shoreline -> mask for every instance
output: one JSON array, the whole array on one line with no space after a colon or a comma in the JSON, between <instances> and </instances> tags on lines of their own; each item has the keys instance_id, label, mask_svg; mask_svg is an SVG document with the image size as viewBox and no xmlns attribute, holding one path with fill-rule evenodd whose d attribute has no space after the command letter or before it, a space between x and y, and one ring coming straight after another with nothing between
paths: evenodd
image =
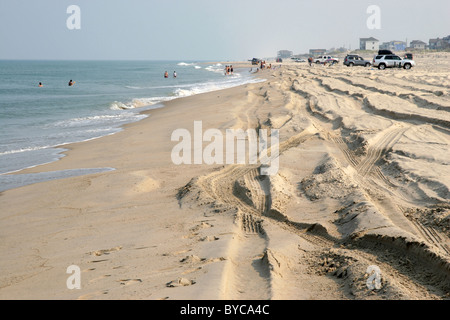
<instances>
[{"instance_id":1,"label":"shoreline","mask_svg":"<svg viewBox=\"0 0 450 320\"><path fill-rule=\"evenodd\" d=\"M20 249L7 243L2 244L2 252L11 257L11 248L25 258L35 250L36 240L31 240L36 236L53 237L52 234L61 234L61 240L52 243L51 251L45 251L46 245L38 247L41 254L49 254L57 270L56 274L45 267L32 264L31 269L19 259L14 262L8 259L1 260L8 265L0 265L5 272L0 284L0 296L4 298L46 299L53 297L52 291L57 292L58 299L83 299L87 297L65 288L65 269L71 264L81 265L84 271L88 272L91 263L95 266L97 256L107 255L111 252L128 250L117 249L122 247L137 252L148 252L151 248L139 250L140 247L147 247L149 243L159 243L161 239L168 238L163 242L170 243L173 235L158 223L157 228L148 224L161 219L156 213L171 210L170 220L176 227L180 222L178 203L167 200L167 194L174 193L169 198L175 197L177 189L188 182L179 174L176 183L167 181L166 176L172 181L175 177L168 172L174 170L180 173L184 171L183 166L174 166L170 160L170 134L175 129L192 125L193 121L203 117L197 110L208 110L210 119L215 119L216 115L210 102L220 100L223 105L238 92L245 96L246 88L259 84L246 84L241 86L175 99L165 103L165 107L144 112L153 115L142 120L124 125L123 130L115 134L89 141L65 145L64 157L55 162L24 170L20 173L32 173L62 171L82 168L114 168L114 171L43 182L5 191L0 194L3 208L13 208L3 210L2 220L15 220L13 212L20 212L25 208L32 208L28 214L27 223L20 226L24 238ZM64 222L67 218L76 226L85 220L83 211L92 211L94 207L94 217L88 218L96 220L108 212L114 216L116 210L129 212L131 216L126 219L141 221L148 229L144 230L134 223L124 229L121 222L111 221L103 221L110 227L100 232L95 226L80 227L81 234L88 232L90 241L86 241L86 237L80 234L72 236L74 228ZM25 281L16 282L15 277L22 278L22 274L34 274L37 268L45 280L47 276L62 280L55 286L51 285L44 290L28 276L34 289L24 293L20 288ZM140 159L135 161L122 152L123 146L131 147L128 141L138 141L139 146L126 154L139 155ZM8 223L3 223L2 234L11 240L17 237L16 233L11 234L12 229L7 227ZM58 205L57 198L69 196L71 204ZM163 132L152 125L163 120L166 128ZM203 166L194 166L190 171L199 173L205 170ZM150 217L140 210L150 206L152 213ZM178 115L188 113L191 120L187 121ZM141 262L141 267L145 269L147 265L147 256ZM111 199L115 199L113 207L123 207L123 209L114 209L110 207ZM152 146L155 135L162 141ZM135 234L132 244L126 239L131 234ZM62 261L56 257L60 255L67 257ZM145 131L150 138L141 138ZM78 264L73 259L74 255L79 257ZM40 225L41 216L47 223ZM8 286L9 280L18 285ZM31 227L34 231L23 232ZM120 244L119 238L128 245ZM226 114L229 110L223 109L222 113ZM181 231L169 227L176 233ZM186 240L180 235L181 243ZM98 230L90 233L91 228ZM165 255L164 250L158 255ZM185 246L175 241L181 247ZM156 154L164 156L150 156ZM39 258L36 263L41 264Z\"/></svg>"},{"instance_id":2,"label":"shoreline","mask_svg":"<svg viewBox=\"0 0 450 320\"><path fill-rule=\"evenodd\" d=\"M348 300L447 299L450 280L450 230L446 228L450 206L448 190L450 179L444 171L450 143L449 134L434 122L446 123L448 115L431 107L438 105L444 107L450 104L446 94L450 89L448 74L425 60L412 71L337 67L323 68L287 63L280 69L260 72L266 81L176 99L165 103L167 107L146 111L152 116L123 126L123 131L100 139L69 145L65 157L55 162L31 169L27 173L66 170L82 167L116 169L111 171L29 185L0 193L1 221L0 297L7 299L34 299L267 300L300 300L319 299ZM280 129L280 170L275 176L261 176L259 165L174 165L171 158L173 130L183 128L193 133L194 121L201 121L204 129ZM370 290L367 286L367 267L376 265L382 271L382 290ZM81 273L81 290L67 289L67 268L72 265L79 266ZM411 120L404 117L406 111L421 115Z\"/></svg>"},{"instance_id":3,"label":"shoreline","mask_svg":"<svg viewBox=\"0 0 450 320\"><path fill-rule=\"evenodd\" d=\"M217 92L244 85L255 82L252 81L258 78L262 81L266 81L257 76L252 75L253 80L248 83L230 86L232 87L218 89L194 94L186 96L177 97L159 102L151 105L140 107L138 108L144 110L136 110L136 114L145 115L146 118L130 122L119 126L117 132L110 133L103 136L95 137L80 141L65 143L52 146L45 149L52 150L53 159L47 162L3 173L1 176L10 176L35 173L40 173L40 167L44 167L53 163L61 160L66 157L71 148L71 146L96 140L120 133L125 129L127 125L144 120L156 109L165 108L172 101L198 95L205 94L212 92ZM234 68L243 72L244 72L246 63L238 61L233 63L238 66ZM211 62L203 61L202 64L211 64ZM17 187L25 186L28 184L18 185ZM0 192L10 190L10 188L4 190L0 190ZM225 62L216 62L218 63L225 64Z\"/></svg>"}]
</instances>

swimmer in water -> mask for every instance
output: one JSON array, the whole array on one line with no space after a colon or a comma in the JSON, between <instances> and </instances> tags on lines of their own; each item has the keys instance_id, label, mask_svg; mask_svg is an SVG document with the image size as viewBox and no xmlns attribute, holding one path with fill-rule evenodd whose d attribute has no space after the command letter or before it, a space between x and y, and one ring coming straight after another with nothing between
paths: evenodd
<instances>
[{"instance_id":1,"label":"swimmer in water","mask_svg":"<svg viewBox=\"0 0 450 320\"><path fill-rule=\"evenodd\" d=\"M167 70L164 75L165 78L168 78L169 76Z\"/></svg>"},{"instance_id":2,"label":"swimmer in water","mask_svg":"<svg viewBox=\"0 0 450 320\"><path fill-rule=\"evenodd\" d=\"M76 83L75 82L74 83L71 79L68 84L68 86L72 86Z\"/></svg>"},{"instance_id":3,"label":"swimmer in water","mask_svg":"<svg viewBox=\"0 0 450 320\"><path fill-rule=\"evenodd\" d=\"M39 87L43 87L43 86L42 82L39 82Z\"/></svg>"}]
</instances>

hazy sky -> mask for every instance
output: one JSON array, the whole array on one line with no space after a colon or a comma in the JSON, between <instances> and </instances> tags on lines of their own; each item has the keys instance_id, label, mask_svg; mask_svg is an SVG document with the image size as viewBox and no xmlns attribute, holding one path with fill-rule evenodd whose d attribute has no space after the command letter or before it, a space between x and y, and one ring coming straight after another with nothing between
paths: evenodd
<instances>
[{"instance_id":1,"label":"hazy sky","mask_svg":"<svg viewBox=\"0 0 450 320\"><path fill-rule=\"evenodd\" d=\"M319 1L289 0L103 0L0 0L0 59L67 59L212 60L233 60L275 56L278 50L285 49L300 53L308 52L309 48L359 47L359 38L373 36L382 41L399 40L421 40L428 43L429 38L450 36L450 0L325 0ZM78 5L81 10L81 30L69 30L65 24L70 15L66 12L69 5ZM366 11L371 4L381 8L381 30L370 30L366 23L370 15Z\"/></svg>"}]
</instances>

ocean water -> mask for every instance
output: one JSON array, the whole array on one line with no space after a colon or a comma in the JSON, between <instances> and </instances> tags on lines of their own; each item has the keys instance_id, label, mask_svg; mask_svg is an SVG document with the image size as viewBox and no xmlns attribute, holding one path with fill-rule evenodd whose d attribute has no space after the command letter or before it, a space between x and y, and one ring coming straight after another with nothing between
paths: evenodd
<instances>
[{"instance_id":1,"label":"ocean water","mask_svg":"<svg viewBox=\"0 0 450 320\"><path fill-rule=\"evenodd\" d=\"M233 75L224 75L224 65L216 63L180 61L0 61L0 191L7 189L5 174L57 160L65 144L93 139L118 132L123 124L141 120L146 116L140 113L145 110L163 107L164 102L172 99L231 87L258 81L246 70L235 70ZM17 186L27 184L27 179L22 178L21 183L11 184ZM69 80L74 80L75 86L68 87ZM166 70L169 74L169 78L163 78ZM171 76L175 70L178 78ZM37 85L42 81L43 87Z\"/></svg>"}]
</instances>

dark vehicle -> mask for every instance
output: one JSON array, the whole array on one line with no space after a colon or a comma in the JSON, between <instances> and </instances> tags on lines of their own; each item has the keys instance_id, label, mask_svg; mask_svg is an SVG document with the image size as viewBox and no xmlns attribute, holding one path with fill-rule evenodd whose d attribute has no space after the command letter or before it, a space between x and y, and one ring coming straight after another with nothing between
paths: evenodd
<instances>
[{"instance_id":1,"label":"dark vehicle","mask_svg":"<svg viewBox=\"0 0 450 320\"><path fill-rule=\"evenodd\" d=\"M259 64L261 60L256 58L253 58L252 61L252 65L259 65Z\"/></svg>"},{"instance_id":2,"label":"dark vehicle","mask_svg":"<svg viewBox=\"0 0 450 320\"><path fill-rule=\"evenodd\" d=\"M357 55L347 55L344 60L344 65L345 65L349 67L358 66L362 66L367 67L371 66L371 62Z\"/></svg>"},{"instance_id":3,"label":"dark vehicle","mask_svg":"<svg viewBox=\"0 0 450 320\"><path fill-rule=\"evenodd\" d=\"M393 55L394 53L392 51L388 50L379 50L378 53L378 55Z\"/></svg>"},{"instance_id":4,"label":"dark vehicle","mask_svg":"<svg viewBox=\"0 0 450 320\"><path fill-rule=\"evenodd\" d=\"M415 60L413 58L413 54L409 53L406 53L404 57L404 59Z\"/></svg>"}]
</instances>

